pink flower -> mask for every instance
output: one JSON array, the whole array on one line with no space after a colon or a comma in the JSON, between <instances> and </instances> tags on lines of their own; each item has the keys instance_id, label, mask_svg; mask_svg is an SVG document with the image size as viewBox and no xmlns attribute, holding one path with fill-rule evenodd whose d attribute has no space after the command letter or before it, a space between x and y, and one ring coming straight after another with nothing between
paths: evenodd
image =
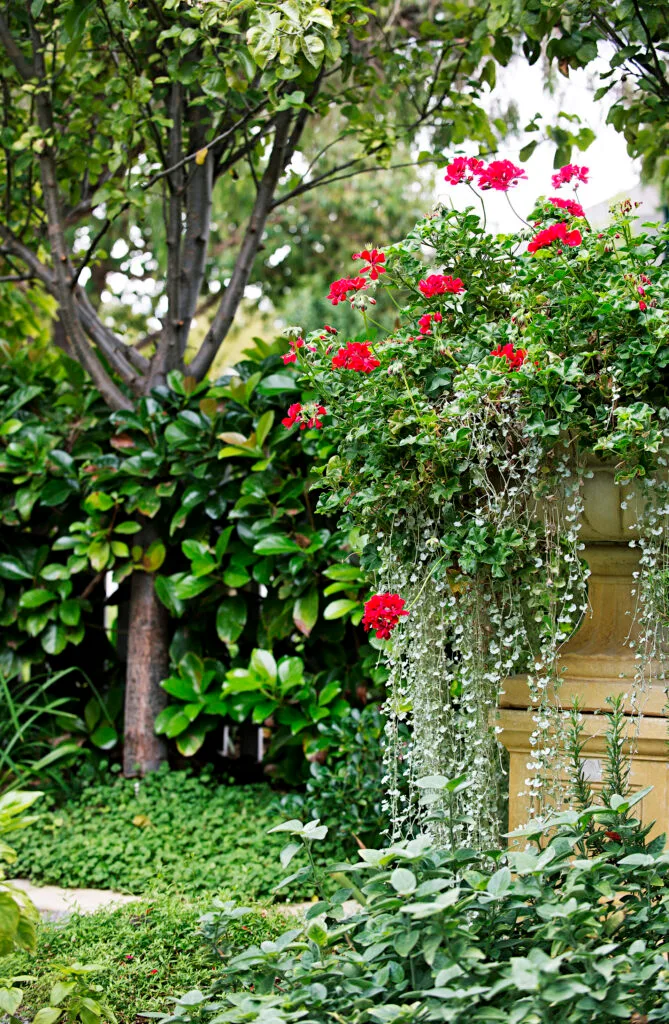
<instances>
[{"instance_id":1,"label":"pink flower","mask_svg":"<svg viewBox=\"0 0 669 1024\"><path fill-rule=\"evenodd\" d=\"M347 300L349 290L356 292L366 288L367 283L364 277L359 277L355 278L345 278L332 282L330 286L330 291L327 297L335 307L338 303Z\"/></svg>"},{"instance_id":2,"label":"pink flower","mask_svg":"<svg viewBox=\"0 0 669 1024\"><path fill-rule=\"evenodd\" d=\"M352 255L353 260L363 259L367 261L367 265L361 269L360 273L364 276L369 273L370 280L376 280L381 274L386 272L386 268L382 265L386 258L384 253L375 248L371 250L366 249Z\"/></svg>"},{"instance_id":3,"label":"pink flower","mask_svg":"<svg viewBox=\"0 0 669 1024\"><path fill-rule=\"evenodd\" d=\"M507 191L518 183L519 179L527 177L526 172L508 160L493 161L479 172L478 181L479 187L484 190L490 190Z\"/></svg>"},{"instance_id":4,"label":"pink flower","mask_svg":"<svg viewBox=\"0 0 669 1024\"><path fill-rule=\"evenodd\" d=\"M556 207L565 211L575 217L584 217L585 215L583 208L579 203L569 199L562 199L558 197L551 197L548 201Z\"/></svg>"},{"instance_id":5,"label":"pink flower","mask_svg":"<svg viewBox=\"0 0 669 1024\"><path fill-rule=\"evenodd\" d=\"M305 345L304 339L300 337L299 338L290 340L289 344L291 351L283 355L282 358L284 365L295 363L297 359L297 350Z\"/></svg>"},{"instance_id":6,"label":"pink flower","mask_svg":"<svg viewBox=\"0 0 669 1024\"><path fill-rule=\"evenodd\" d=\"M448 275L438 275L434 274L425 279L420 281L418 287L422 294L428 298L447 293L458 294L465 290L462 280Z\"/></svg>"},{"instance_id":7,"label":"pink flower","mask_svg":"<svg viewBox=\"0 0 669 1024\"><path fill-rule=\"evenodd\" d=\"M327 414L326 407L312 403L304 407L299 403L294 403L288 408L286 417L282 418L282 425L288 429L292 428L296 423L300 423L300 430L304 430L308 428L314 428L318 429L322 428L323 424L320 417Z\"/></svg>"},{"instance_id":8,"label":"pink flower","mask_svg":"<svg viewBox=\"0 0 669 1024\"><path fill-rule=\"evenodd\" d=\"M386 592L372 596L365 604L362 623L366 631L374 628L377 639L388 639L393 629L397 626L400 617L408 616L409 612L404 610L405 600L395 593Z\"/></svg>"},{"instance_id":9,"label":"pink flower","mask_svg":"<svg viewBox=\"0 0 669 1024\"><path fill-rule=\"evenodd\" d=\"M507 343L506 345L498 347L490 353L493 356L506 359L510 370L517 370L522 366L527 354L527 350L520 348L514 349L512 343Z\"/></svg>"},{"instance_id":10,"label":"pink flower","mask_svg":"<svg viewBox=\"0 0 669 1024\"><path fill-rule=\"evenodd\" d=\"M570 247L578 246L582 241L582 237L580 231L576 229L568 231L565 222L559 222L541 231L532 239L528 245L528 252L533 253L552 244L556 240Z\"/></svg>"},{"instance_id":11,"label":"pink flower","mask_svg":"<svg viewBox=\"0 0 669 1024\"><path fill-rule=\"evenodd\" d=\"M640 310L642 311L646 311L647 307L646 301L640 300L638 304Z\"/></svg>"},{"instance_id":12,"label":"pink flower","mask_svg":"<svg viewBox=\"0 0 669 1024\"><path fill-rule=\"evenodd\" d=\"M588 167L580 167L571 163L562 167L557 173L552 176L551 181L554 188L559 189L563 184L568 184L575 179L577 183L580 182L587 184L589 171Z\"/></svg>"},{"instance_id":13,"label":"pink flower","mask_svg":"<svg viewBox=\"0 0 669 1024\"><path fill-rule=\"evenodd\" d=\"M368 373L380 365L380 361L372 355L370 348L366 343L352 342L348 342L345 348L340 348L332 360L332 367L352 370L357 372Z\"/></svg>"},{"instance_id":14,"label":"pink flower","mask_svg":"<svg viewBox=\"0 0 669 1024\"><path fill-rule=\"evenodd\" d=\"M483 161L475 158L456 157L451 163L447 165L445 179L449 184L456 185L464 181L471 182L476 175L480 174L484 166Z\"/></svg>"}]
</instances>

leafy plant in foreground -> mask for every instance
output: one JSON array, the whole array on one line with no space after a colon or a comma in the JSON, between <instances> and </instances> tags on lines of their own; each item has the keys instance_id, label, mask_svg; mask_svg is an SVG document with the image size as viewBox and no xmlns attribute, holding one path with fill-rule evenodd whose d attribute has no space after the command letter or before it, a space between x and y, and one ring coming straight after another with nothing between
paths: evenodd
<instances>
[{"instance_id":1,"label":"leafy plant in foreground","mask_svg":"<svg viewBox=\"0 0 669 1024\"><path fill-rule=\"evenodd\" d=\"M607 805L562 813L517 833L535 847L515 852L436 849L425 836L381 850L361 849L358 865L336 865L335 871L348 873L356 883L308 909L304 923L270 943L252 946L229 962L209 990L190 992L163 1021L168 1024L259 1022L321 1024L335 1020L355 1024L409 1024L487 1022L506 1024L596 1024L631 1019L667 1021L669 854L664 853L664 836L644 845L630 812L644 792L633 798L613 797ZM362 906L351 916L346 916L342 904L355 893ZM294 835L310 827L291 821L283 827ZM618 829L628 838L608 841L607 834Z\"/></svg>"}]
</instances>

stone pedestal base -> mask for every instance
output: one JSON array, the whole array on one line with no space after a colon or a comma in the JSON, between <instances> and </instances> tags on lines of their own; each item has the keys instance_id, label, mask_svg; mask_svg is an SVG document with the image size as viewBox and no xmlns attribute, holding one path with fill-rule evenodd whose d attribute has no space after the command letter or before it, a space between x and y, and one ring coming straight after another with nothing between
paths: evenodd
<instances>
[{"instance_id":1,"label":"stone pedestal base","mask_svg":"<svg viewBox=\"0 0 669 1024\"><path fill-rule=\"evenodd\" d=\"M663 717L643 716L634 746L636 752L632 762L630 777L630 789L634 792L651 785L653 789L635 808L634 815L639 815L645 824L655 821L651 837L669 831L669 760L667 746L667 720ZM533 774L527 770L527 763L532 760L529 737L534 727L531 711L501 708L498 723L504 730L500 738L510 755L509 774L509 832L527 823L529 816L529 799L518 794L527 791L526 780ZM604 763L606 719L603 715L583 713L583 738L589 737L583 752L585 775L595 793L601 790ZM664 691L657 695L665 702Z\"/></svg>"}]
</instances>

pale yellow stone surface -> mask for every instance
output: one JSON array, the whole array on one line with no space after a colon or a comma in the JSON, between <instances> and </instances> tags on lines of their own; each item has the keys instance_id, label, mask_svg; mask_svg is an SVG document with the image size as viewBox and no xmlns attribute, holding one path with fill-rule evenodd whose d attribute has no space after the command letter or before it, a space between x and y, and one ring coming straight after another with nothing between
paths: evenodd
<instances>
[{"instance_id":1,"label":"pale yellow stone surface","mask_svg":"<svg viewBox=\"0 0 669 1024\"><path fill-rule=\"evenodd\" d=\"M605 742L607 696L629 694L635 675L635 652L627 643L638 637L634 572L638 569L640 551L627 545L637 532L630 528L637 518L637 502L629 486L615 486L612 470L599 464L585 486L585 512L580 535L586 546L583 553L592 573L588 582L589 608L579 629L562 648L560 663L562 681L557 698L563 708L569 709L577 698L583 713L584 736L590 737L582 753L593 790L601 788ZM654 790L641 801L640 811L643 822L656 821L653 834L669 832L669 759L665 683L657 679L640 696L643 718L630 720L628 735L634 753L630 779L632 791L651 785ZM532 760L529 738L535 726L525 677L506 679L497 723L503 730L499 738L510 753L509 794L509 827L510 831L528 822L529 810L526 781L534 773L526 767ZM619 508L622 501L627 500L627 511ZM626 701L626 712L632 709Z\"/></svg>"}]
</instances>

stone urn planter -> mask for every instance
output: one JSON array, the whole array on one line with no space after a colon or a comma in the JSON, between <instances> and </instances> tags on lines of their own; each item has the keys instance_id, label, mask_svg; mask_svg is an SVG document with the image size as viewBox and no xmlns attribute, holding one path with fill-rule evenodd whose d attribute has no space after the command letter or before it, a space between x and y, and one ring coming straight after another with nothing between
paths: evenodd
<instances>
[{"instance_id":1,"label":"stone urn planter","mask_svg":"<svg viewBox=\"0 0 669 1024\"><path fill-rule=\"evenodd\" d=\"M589 607L579 628L562 647L560 657L561 686L552 696L565 710L573 706L576 698L583 713L584 737L589 737L583 752L584 772L595 792L601 785L605 742L607 697L629 693L635 676L635 651L629 645L639 634L634 614L636 605L634 573L639 569L640 550L627 546L630 539L639 537L633 526L637 518L636 500L627 500L628 509L622 510L621 503L633 488L615 483L613 467L595 462L592 478L584 481L584 514L579 538L586 544L583 554L592 573L588 581ZM633 791L652 785L654 790L641 801L640 812L644 822L656 821L652 835L669 831L669 758L665 682L655 676L638 697L643 717L632 719L632 706L626 701L626 710L630 717L629 737L634 747L630 781ZM522 826L529 818L526 780L532 778L530 736L535 726L527 682L523 675L506 679L499 705L500 739L510 754L509 785L509 830Z\"/></svg>"}]
</instances>

